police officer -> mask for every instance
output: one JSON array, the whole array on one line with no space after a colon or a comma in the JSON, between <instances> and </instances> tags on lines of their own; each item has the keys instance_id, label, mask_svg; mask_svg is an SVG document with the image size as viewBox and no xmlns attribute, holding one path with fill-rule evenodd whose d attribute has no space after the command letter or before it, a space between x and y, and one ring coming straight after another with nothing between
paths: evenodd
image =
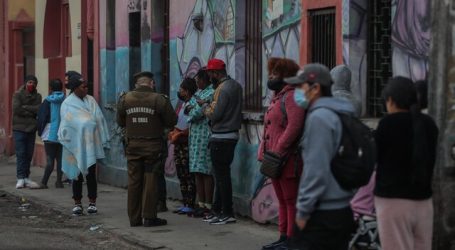
<instances>
[{"instance_id":1,"label":"police officer","mask_svg":"<svg viewBox=\"0 0 455 250\"><path fill-rule=\"evenodd\" d=\"M168 97L154 92L154 83L152 72L141 72L134 75L135 89L121 96L117 106L117 122L119 126L125 128L125 151L128 164L128 214L131 226L159 226L168 224L166 220L157 218L158 184L158 176L163 170L161 162L163 157L163 137L165 128L172 128L176 123L177 117Z\"/></svg>"}]
</instances>

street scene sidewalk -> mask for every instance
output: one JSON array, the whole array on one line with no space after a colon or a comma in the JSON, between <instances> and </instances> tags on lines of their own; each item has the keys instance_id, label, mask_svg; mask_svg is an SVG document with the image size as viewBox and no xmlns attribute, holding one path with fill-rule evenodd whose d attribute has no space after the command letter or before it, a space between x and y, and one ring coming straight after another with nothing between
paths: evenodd
<instances>
[{"instance_id":1,"label":"street scene sidewalk","mask_svg":"<svg viewBox=\"0 0 455 250\"><path fill-rule=\"evenodd\" d=\"M136 244L138 248L153 249L169 249L182 250L189 249L193 250L206 249L236 249L240 250L259 249L266 243L276 240L277 234L275 225L262 226L248 219L239 219L237 223L219 226L207 224L200 219L191 218L186 216L172 213L173 208L178 206L179 202L168 201L169 212L159 213L160 217L168 220L168 225L154 228L136 227L130 227L127 215L127 193L125 189L99 184L97 206L99 211L97 215L76 217L89 225L96 225L124 240ZM57 189L52 185L55 181L53 175L49 181L49 189L32 190L28 189L15 189L16 177L16 165L3 159L0 163L0 190L21 198L58 211L69 216L74 205L71 196L71 188L68 184L62 189ZM44 169L32 166L30 178L36 181L41 179ZM85 196L82 201L85 209L89 202ZM87 190L84 183L84 196Z\"/></svg>"}]
</instances>

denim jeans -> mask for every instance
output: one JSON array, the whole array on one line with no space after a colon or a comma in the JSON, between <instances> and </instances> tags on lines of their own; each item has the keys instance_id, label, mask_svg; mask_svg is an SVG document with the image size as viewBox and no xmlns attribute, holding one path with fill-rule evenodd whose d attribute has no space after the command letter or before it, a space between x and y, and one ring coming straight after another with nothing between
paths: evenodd
<instances>
[{"instance_id":1,"label":"denim jeans","mask_svg":"<svg viewBox=\"0 0 455 250\"><path fill-rule=\"evenodd\" d=\"M222 140L218 141L210 141L210 149L214 173L215 179L215 200L212 208L215 213L221 213L225 216L233 216L232 186L231 175L231 170L230 166L232 162L234 157L234 153L237 142L236 140Z\"/></svg>"},{"instance_id":2,"label":"denim jeans","mask_svg":"<svg viewBox=\"0 0 455 250\"><path fill-rule=\"evenodd\" d=\"M96 164L91 166L88 169L88 173L86 176L87 189L88 193L88 197L91 202L95 202L97 197L97 189L96 170ZM82 189L83 177L82 173L79 175L77 180L73 180L72 184L73 198L76 201L80 201L82 198Z\"/></svg>"},{"instance_id":3,"label":"denim jeans","mask_svg":"<svg viewBox=\"0 0 455 250\"><path fill-rule=\"evenodd\" d=\"M53 171L55 161L57 164L57 182L61 182L62 180L62 145L59 143L49 142L45 142L44 145L47 159L47 163L43 177L41 181L42 184L47 185L48 181L49 178Z\"/></svg>"},{"instance_id":4,"label":"denim jeans","mask_svg":"<svg viewBox=\"0 0 455 250\"><path fill-rule=\"evenodd\" d=\"M13 131L13 135L15 144L16 158L17 158L16 162L17 170L17 179L29 178L30 172L30 167L33 156L35 143L36 132L31 132Z\"/></svg>"}]
</instances>

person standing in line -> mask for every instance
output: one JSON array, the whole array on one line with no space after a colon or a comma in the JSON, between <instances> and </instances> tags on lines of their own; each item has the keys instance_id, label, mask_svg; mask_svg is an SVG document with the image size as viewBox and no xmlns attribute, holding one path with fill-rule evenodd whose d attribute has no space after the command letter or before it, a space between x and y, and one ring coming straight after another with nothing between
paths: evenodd
<instances>
[{"instance_id":1,"label":"person standing in line","mask_svg":"<svg viewBox=\"0 0 455 250\"><path fill-rule=\"evenodd\" d=\"M62 146L59 142L57 133L60 125L60 107L65 98L65 94L62 90L63 84L60 79L54 79L50 81L49 86L52 92L43 102L40 107L38 115L38 134L42 139L44 143L47 160L45 171L40 184L42 188L48 188L47 185L49 178L53 171L55 161L57 164L57 179L55 183L55 188L63 188L62 177Z\"/></svg>"},{"instance_id":2,"label":"person standing in line","mask_svg":"<svg viewBox=\"0 0 455 250\"><path fill-rule=\"evenodd\" d=\"M264 117L264 129L263 138L259 147L258 154L258 160L263 161L264 151L272 152L281 156L284 161L280 178L272 179L273 186L279 202L279 228L280 236L279 240L270 244L263 246L262 250L276 249L281 246L286 247L288 238L289 240L293 234L293 229L296 211L295 207L299 182L303 163L297 148L301 136L304 123L305 109L298 107L294 100L295 85L289 85L284 82L284 78L295 76L300 67L293 60L282 58L270 58L268 62L268 70L269 78L267 85L270 90L274 91L274 95Z\"/></svg>"},{"instance_id":3,"label":"person standing in line","mask_svg":"<svg viewBox=\"0 0 455 250\"><path fill-rule=\"evenodd\" d=\"M214 92L213 86L210 84L210 80L205 68L201 68L198 72L195 77L198 90L190 100L188 107L189 111L188 116L189 117L188 121L190 125L189 142L189 156L190 172L195 174L196 184L196 188L198 199L198 208L192 216L197 217L202 217L205 215L210 213L212 207L214 188L214 183L212 173L212 164L210 154L208 147L209 141L211 135L209 121L204 115L200 106L198 105L197 100L212 101Z\"/></svg>"},{"instance_id":4,"label":"person standing in line","mask_svg":"<svg viewBox=\"0 0 455 250\"><path fill-rule=\"evenodd\" d=\"M375 135L377 147L377 162L376 185L374 190L380 240L382 249L387 250L403 250L407 249L422 250L432 249L433 222L432 179L437 153L438 128L431 117L421 113L422 103L418 103L415 85L410 79L403 77L395 77L390 79L383 91L383 95L388 114L379 123Z\"/></svg>"},{"instance_id":5,"label":"person standing in line","mask_svg":"<svg viewBox=\"0 0 455 250\"><path fill-rule=\"evenodd\" d=\"M340 119L335 112L342 112L355 117L355 110L351 103L346 100L331 97L331 91L332 79L328 68L320 64L308 64L303 67L303 71L297 77L286 78L285 82L299 86L294 93L294 99L297 105L307 110L303 136L301 140L302 156L304 163L304 167L300 182L296 207L297 211L295 222L297 227L290 244L292 248L303 249L343 250L347 249L354 226L353 212L350 207L350 201L354 195L354 191L348 191L341 188L331 171L331 162L338 150L341 140L343 127Z\"/></svg>"},{"instance_id":6,"label":"person standing in line","mask_svg":"<svg viewBox=\"0 0 455 250\"><path fill-rule=\"evenodd\" d=\"M180 214L190 214L194 212L195 206L196 190L194 174L191 173L189 167L189 151L188 138L189 134L188 113L189 101L197 90L197 86L195 80L191 78L185 78L180 85L177 95L182 103L178 112L178 121L173 131L169 132L169 139L174 146L174 159L178 178L180 182L180 187L184 206L173 212Z\"/></svg>"},{"instance_id":7,"label":"person standing in line","mask_svg":"<svg viewBox=\"0 0 455 250\"><path fill-rule=\"evenodd\" d=\"M339 98L347 100L351 102L355 109L356 116L359 117L361 116L362 108L361 102L355 97L351 91L351 70L347 66L342 64L335 67L330 71L333 82L334 82L331 89L332 90L332 94L335 98Z\"/></svg>"},{"instance_id":8,"label":"person standing in line","mask_svg":"<svg viewBox=\"0 0 455 250\"><path fill-rule=\"evenodd\" d=\"M233 160L236 145L239 138L239 131L241 127L242 118L243 96L243 90L241 85L227 75L225 63L219 59L210 59L207 65L207 71L212 83L217 86L214 95L213 101L209 103L205 100L199 100L198 104L203 105L202 107L204 114L210 121L212 134L210 140L210 150L212 162L214 170L216 184L215 193L215 202L212 208L214 213L207 216L203 219L213 225L220 225L237 222L234 216L232 195L231 164Z\"/></svg>"},{"instance_id":9,"label":"person standing in line","mask_svg":"<svg viewBox=\"0 0 455 250\"><path fill-rule=\"evenodd\" d=\"M86 213L95 214L99 211L96 206L97 192L96 166L97 160L105 158L104 148L108 147L109 137L107 124L101 110L96 101L92 96L88 95L88 85L79 73L73 73L69 78L66 87L72 91L63 102L60 109L61 120L58 132L58 139L62 146L62 169L66 176L72 180L72 188L73 198L75 205L72 211L73 216L78 216L83 214L82 199L82 183L85 175L88 191L89 205Z\"/></svg>"},{"instance_id":10,"label":"person standing in line","mask_svg":"<svg viewBox=\"0 0 455 250\"><path fill-rule=\"evenodd\" d=\"M33 75L27 75L24 80L24 85L14 93L12 100L12 110L13 116L12 123L13 135L15 144L17 176L16 188L19 189L26 187L33 188L40 188L40 185L33 181L29 178L30 172L30 167L34 151L37 126L37 113L42 100L41 96L36 89L38 82L37 78Z\"/></svg>"},{"instance_id":11,"label":"person standing in line","mask_svg":"<svg viewBox=\"0 0 455 250\"><path fill-rule=\"evenodd\" d=\"M134 74L134 79L136 88L120 97L117 107L117 122L119 126L125 128L126 147L125 151L128 164L128 214L131 227L142 226L149 227L166 225L168 221L157 217L157 204L159 196L158 191L158 175L165 169L162 169L164 143L163 138L165 128L172 128L176 123L177 117L168 97L154 92L154 82L152 73L146 71Z\"/></svg>"}]
</instances>

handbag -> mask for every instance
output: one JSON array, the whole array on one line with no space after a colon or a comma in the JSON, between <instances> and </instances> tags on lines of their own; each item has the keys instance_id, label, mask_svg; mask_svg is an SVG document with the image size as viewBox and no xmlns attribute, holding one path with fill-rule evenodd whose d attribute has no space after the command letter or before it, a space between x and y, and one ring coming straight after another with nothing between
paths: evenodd
<instances>
[{"instance_id":1,"label":"handbag","mask_svg":"<svg viewBox=\"0 0 455 250\"><path fill-rule=\"evenodd\" d=\"M273 152L264 150L262 163L260 168L260 172L264 175L273 179L277 179L281 176L284 163L285 163L286 157L282 157L279 155ZM265 148L265 144L264 142L264 146Z\"/></svg>"}]
</instances>

